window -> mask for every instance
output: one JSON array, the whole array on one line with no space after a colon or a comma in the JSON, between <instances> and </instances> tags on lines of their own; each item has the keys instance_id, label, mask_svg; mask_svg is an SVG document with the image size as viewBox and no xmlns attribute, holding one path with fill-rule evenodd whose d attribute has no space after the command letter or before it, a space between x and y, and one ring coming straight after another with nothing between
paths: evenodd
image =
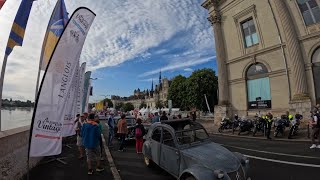
<instances>
[{"instance_id":1,"label":"window","mask_svg":"<svg viewBox=\"0 0 320 180\"><path fill-rule=\"evenodd\" d=\"M171 147L175 147L175 145L173 137L169 131L165 129L164 128L163 135L163 144Z\"/></svg>"},{"instance_id":2,"label":"window","mask_svg":"<svg viewBox=\"0 0 320 180\"><path fill-rule=\"evenodd\" d=\"M161 130L162 132L161 128L158 128L154 130L152 135L152 139L158 142L160 142L161 138Z\"/></svg>"},{"instance_id":3,"label":"window","mask_svg":"<svg viewBox=\"0 0 320 180\"><path fill-rule=\"evenodd\" d=\"M251 109L262 109L271 108L271 100L270 83L268 75L268 71L266 67L262 64L261 63L257 63L250 66L247 71L246 75L247 81L247 86L248 104L248 108Z\"/></svg>"},{"instance_id":4,"label":"window","mask_svg":"<svg viewBox=\"0 0 320 180\"><path fill-rule=\"evenodd\" d=\"M241 23L241 26L244 38L245 43L245 47L250 47L254 45L258 44L258 37L254 23L253 19L251 18Z\"/></svg>"},{"instance_id":5,"label":"window","mask_svg":"<svg viewBox=\"0 0 320 180\"><path fill-rule=\"evenodd\" d=\"M298 5L305 22L305 23L307 26L310 25L320 22L320 10L319 6L316 1L317 0L297 0Z\"/></svg>"}]
</instances>

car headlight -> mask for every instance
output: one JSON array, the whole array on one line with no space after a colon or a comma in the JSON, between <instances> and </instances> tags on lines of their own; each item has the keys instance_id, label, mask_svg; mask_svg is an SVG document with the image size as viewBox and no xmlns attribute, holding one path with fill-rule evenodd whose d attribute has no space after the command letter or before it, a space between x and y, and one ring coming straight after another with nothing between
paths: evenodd
<instances>
[{"instance_id":1,"label":"car headlight","mask_svg":"<svg viewBox=\"0 0 320 180\"><path fill-rule=\"evenodd\" d=\"M249 164L249 159L245 156L244 155L241 159L241 163L242 165L246 165Z\"/></svg>"},{"instance_id":2,"label":"car headlight","mask_svg":"<svg viewBox=\"0 0 320 180\"><path fill-rule=\"evenodd\" d=\"M215 170L214 173L215 177L219 178L217 179L222 179L224 176L224 172L221 170Z\"/></svg>"}]
</instances>

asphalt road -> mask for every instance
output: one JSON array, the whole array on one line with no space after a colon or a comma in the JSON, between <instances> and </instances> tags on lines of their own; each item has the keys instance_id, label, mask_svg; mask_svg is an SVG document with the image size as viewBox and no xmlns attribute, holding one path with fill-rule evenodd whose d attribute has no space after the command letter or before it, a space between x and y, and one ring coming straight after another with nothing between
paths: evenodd
<instances>
[{"instance_id":1,"label":"asphalt road","mask_svg":"<svg viewBox=\"0 0 320 180\"><path fill-rule=\"evenodd\" d=\"M216 135L211 137L213 141L222 145L231 151L235 151L244 154L250 158L251 176L252 180L288 180L319 179L320 175L320 150L309 150L310 143L302 142L297 142L275 141L257 139L248 139L241 137L232 137ZM143 155L135 153L135 143L134 141L127 144L126 151L122 152L118 152L118 144L116 141L114 147L111 151L113 158L123 180L136 179L150 180L153 179L165 180L174 179L172 176L159 168L151 169L144 166Z\"/></svg>"}]
</instances>

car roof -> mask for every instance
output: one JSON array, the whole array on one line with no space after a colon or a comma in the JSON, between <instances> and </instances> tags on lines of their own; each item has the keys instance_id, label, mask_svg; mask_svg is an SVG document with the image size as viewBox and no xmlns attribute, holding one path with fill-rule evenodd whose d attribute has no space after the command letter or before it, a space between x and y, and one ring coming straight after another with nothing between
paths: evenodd
<instances>
[{"instance_id":1,"label":"car roof","mask_svg":"<svg viewBox=\"0 0 320 180\"><path fill-rule=\"evenodd\" d=\"M204 128L200 123L196 122L193 121L187 118L186 119L182 119L168 120L161 121L160 123L153 123L150 127L151 130L156 128L160 126L161 127L166 127L173 130L175 133L175 131L183 129L185 126L191 124L195 126L196 127L200 128Z\"/></svg>"}]
</instances>

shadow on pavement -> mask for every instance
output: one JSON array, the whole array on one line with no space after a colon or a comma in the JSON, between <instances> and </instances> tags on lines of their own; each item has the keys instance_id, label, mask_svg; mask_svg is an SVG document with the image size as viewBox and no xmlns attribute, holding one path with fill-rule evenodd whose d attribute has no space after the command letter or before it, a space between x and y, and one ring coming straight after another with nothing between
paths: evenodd
<instances>
[{"instance_id":1,"label":"shadow on pavement","mask_svg":"<svg viewBox=\"0 0 320 180\"><path fill-rule=\"evenodd\" d=\"M86 158L79 160L78 157L79 153L78 152L78 148L76 145L76 136L68 138L63 144L62 154L56 157L67 157L63 159L67 164L63 164L57 161L53 161L48 163L45 163L49 160L53 158L49 157L45 157L37 166L30 170L29 180L71 180L75 179L80 180L88 180L86 179L94 180L98 180L113 179L113 177L107 160L102 161L102 164L105 170L100 173L96 172L92 175L87 175L87 169ZM23 180L27 180L27 176L24 176ZM103 152L104 159L106 159L105 153ZM64 145L70 146L68 147Z\"/></svg>"}]
</instances>

